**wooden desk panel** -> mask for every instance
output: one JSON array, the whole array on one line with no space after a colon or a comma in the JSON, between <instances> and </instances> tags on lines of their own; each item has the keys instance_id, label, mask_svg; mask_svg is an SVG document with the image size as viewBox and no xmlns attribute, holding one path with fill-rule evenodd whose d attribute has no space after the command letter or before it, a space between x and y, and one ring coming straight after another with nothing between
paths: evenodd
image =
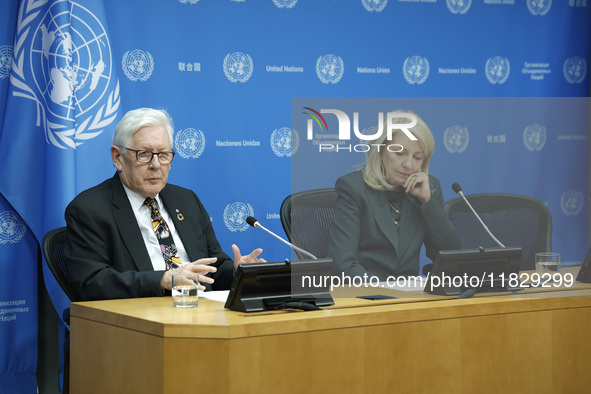
<instances>
[{"instance_id":1,"label":"wooden desk panel","mask_svg":"<svg viewBox=\"0 0 591 394\"><path fill-rule=\"evenodd\" d=\"M455 393L518 392L529 393L588 392L590 382L588 370L591 365L591 341L587 340L591 319L591 286L578 284L577 290L531 295L523 294L507 297L483 297L461 300L436 297L439 301L428 301L423 298L373 301L335 297L335 306L323 311L305 312L278 311L249 314L224 310L222 303L201 299L198 309L172 309L170 298L158 298L72 303L71 372L72 393L188 393L192 392L229 393L372 392ZM570 298L554 298L560 294Z\"/></svg>"}]
</instances>

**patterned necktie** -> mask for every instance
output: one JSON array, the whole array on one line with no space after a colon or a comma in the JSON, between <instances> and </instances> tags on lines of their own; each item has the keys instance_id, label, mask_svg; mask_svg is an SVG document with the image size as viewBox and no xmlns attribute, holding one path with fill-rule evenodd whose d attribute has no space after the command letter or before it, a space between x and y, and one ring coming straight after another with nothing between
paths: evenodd
<instances>
[{"instance_id":1,"label":"patterned necktie","mask_svg":"<svg viewBox=\"0 0 591 394\"><path fill-rule=\"evenodd\" d=\"M181 262L178 253L176 245L174 244L170 230L167 224L164 220L161 214L157 200L149 197L143 203L150 209L153 229L160 244L160 246L166 265L167 270L176 268L181 266Z\"/></svg>"}]
</instances>

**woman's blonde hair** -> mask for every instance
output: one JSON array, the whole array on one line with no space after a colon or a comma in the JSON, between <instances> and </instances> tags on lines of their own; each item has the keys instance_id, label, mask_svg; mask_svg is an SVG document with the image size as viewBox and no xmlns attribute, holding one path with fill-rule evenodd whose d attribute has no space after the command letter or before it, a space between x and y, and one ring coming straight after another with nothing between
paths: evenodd
<instances>
[{"instance_id":1,"label":"woman's blonde hair","mask_svg":"<svg viewBox=\"0 0 591 394\"><path fill-rule=\"evenodd\" d=\"M387 181L386 175L382 160L382 155L389 143L387 130L388 117L386 116L383 121L382 134L377 140L372 143L369 150L366 155L366 164L363 168L362 172L365 183L371 188L377 190L393 190L394 186ZM425 156L421 168L422 172L428 173L431 156L433 154L435 142L432 133L426 124L418 115L411 111L398 110L394 112L413 114L416 118L416 125L408 129L417 139ZM392 119L390 123L397 124L409 123L409 117L400 116ZM403 130L397 129L392 132L392 138L399 133Z\"/></svg>"}]
</instances>

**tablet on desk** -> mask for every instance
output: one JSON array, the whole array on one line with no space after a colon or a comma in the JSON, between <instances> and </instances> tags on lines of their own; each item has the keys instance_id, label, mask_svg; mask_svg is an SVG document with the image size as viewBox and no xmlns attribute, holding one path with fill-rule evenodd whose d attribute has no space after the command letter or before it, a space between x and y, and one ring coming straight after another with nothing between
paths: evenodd
<instances>
[{"instance_id":1,"label":"tablet on desk","mask_svg":"<svg viewBox=\"0 0 591 394\"><path fill-rule=\"evenodd\" d=\"M243 264L238 267L225 307L232 310L246 312L253 312L286 308L295 303L308 304L318 307L334 305L334 301L330 294L328 286L329 282L321 279L332 275L332 259L317 259L315 260L305 260L264 263Z\"/></svg>"},{"instance_id":2,"label":"tablet on desk","mask_svg":"<svg viewBox=\"0 0 591 394\"><path fill-rule=\"evenodd\" d=\"M435 260L432 269L427 278L427 282L424 291L434 294L448 296L461 294L465 291L471 289L482 291L517 290L511 286L510 275L518 275L522 260L522 247L506 247L504 248L486 248L459 250L452 250L440 251Z\"/></svg>"},{"instance_id":3,"label":"tablet on desk","mask_svg":"<svg viewBox=\"0 0 591 394\"><path fill-rule=\"evenodd\" d=\"M582 282L587 283L591 283L591 248L590 248L582 265L576 278L576 280Z\"/></svg>"}]
</instances>

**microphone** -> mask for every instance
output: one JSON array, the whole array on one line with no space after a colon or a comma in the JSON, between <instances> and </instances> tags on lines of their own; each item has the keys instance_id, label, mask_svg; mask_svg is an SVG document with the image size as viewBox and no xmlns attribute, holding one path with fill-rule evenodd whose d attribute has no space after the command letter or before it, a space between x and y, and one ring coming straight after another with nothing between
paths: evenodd
<instances>
[{"instance_id":1,"label":"microphone","mask_svg":"<svg viewBox=\"0 0 591 394\"><path fill-rule=\"evenodd\" d=\"M481 224L492 239L501 247L505 248L505 244L504 246L491 232L485 224L477 213L464 195L464 194L461 187L458 183L453 183L451 188L455 191L454 192L461 196L472 211Z\"/></svg>"},{"instance_id":2,"label":"microphone","mask_svg":"<svg viewBox=\"0 0 591 394\"><path fill-rule=\"evenodd\" d=\"M290 243L266 228L261 225L258 220L251 216L250 216L248 217L247 217L246 221L250 226L254 227L258 227L262 229L273 236L289 246L294 250L306 255L316 260L318 258L312 254Z\"/></svg>"}]
</instances>

